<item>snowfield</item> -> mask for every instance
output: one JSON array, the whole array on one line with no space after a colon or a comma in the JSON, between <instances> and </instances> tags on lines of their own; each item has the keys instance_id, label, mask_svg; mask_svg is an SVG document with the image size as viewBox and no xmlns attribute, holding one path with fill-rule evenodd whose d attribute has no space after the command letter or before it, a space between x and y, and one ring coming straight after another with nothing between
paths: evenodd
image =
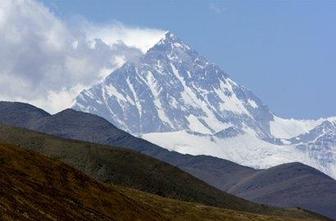
<instances>
[{"instance_id":1,"label":"snowfield","mask_svg":"<svg viewBox=\"0 0 336 221\"><path fill-rule=\"evenodd\" d=\"M318 169L331 176L336 178L336 171L333 166L327 167L321 166L319 162L300 150L294 145L275 145L262 140L248 133L231 138L222 139L209 135L197 135L189 133L185 131L176 131L178 132L156 133L150 133L142 135L142 138L170 150L185 154L198 155L205 155L217 157L229 160L245 166L252 167L258 169L266 169L280 164L292 162L300 162Z\"/></svg>"}]
</instances>

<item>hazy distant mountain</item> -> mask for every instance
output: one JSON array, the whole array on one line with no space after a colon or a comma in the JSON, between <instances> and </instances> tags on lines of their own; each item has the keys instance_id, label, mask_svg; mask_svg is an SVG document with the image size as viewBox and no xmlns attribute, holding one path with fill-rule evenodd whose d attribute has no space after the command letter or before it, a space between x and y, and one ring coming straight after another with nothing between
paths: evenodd
<instances>
[{"instance_id":1,"label":"hazy distant mountain","mask_svg":"<svg viewBox=\"0 0 336 221\"><path fill-rule=\"evenodd\" d=\"M129 62L109 75L104 81L80 93L73 106L74 109L92 113L103 117L119 128L171 150L196 155L209 155L233 161L243 165L259 168L267 168L285 163L298 161L307 164L324 172L331 176L336 177L336 146L334 140L329 140L328 148L315 142L301 143L294 142L297 136L307 133L325 122L333 123L336 119L324 119L308 121L282 119L273 115L266 105L249 90L233 81L220 67L210 62L173 34L168 32L162 39L135 62Z\"/></svg>"},{"instance_id":2,"label":"hazy distant mountain","mask_svg":"<svg viewBox=\"0 0 336 221\"><path fill-rule=\"evenodd\" d=\"M246 177L228 189L227 191L241 197L257 202L276 206L289 207L296 206L314 211L336 219L336 181L315 169L300 163L289 163L270 168L270 169L258 171Z\"/></svg>"},{"instance_id":3,"label":"hazy distant mountain","mask_svg":"<svg viewBox=\"0 0 336 221\"><path fill-rule=\"evenodd\" d=\"M49 116L51 115L43 110L31 105L23 103L15 102L1 102L0 100L0 122L5 124L8 123L9 125L28 128L32 126L36 121L44 117Z\"/></svg>"},{"instance_id":4,"label":"hazy distant mountain","mask_svg":"<svg viewBox=\"0 0 336 221\"><path fill-rule=\"evenodd\" d=\"M287 207L295 207L296 206L309 209L320 213L331 215L336 218L333 211L336 211L336 197L333 189L336 181L313 169L301 164L292 164L303 166L303 173L298 172L296 167L279 166L274 168L286 168L286 174L292 174L289 176L279 176L273 167L268 170L257 170L247 167L222 159L208 156L198 156L184 155L173 151L169 151L156 145L152 144L147 141L137 138L115 127L110 123L104 119L95 115L71 110L66 110L56 114L44 116L31 122L30 128L39 131L67 138L82 140L111 145L124 147L138 151L174 165L189 173L222 190L238 195L247 199L263 202L262 200L272 199L272 201L265 201L265 203ZM0 116L6 116L7 112L14 113L16 108L21 108L26 104L29 111L35 112L34 108L28 104L16 103L0 102L0 111L2 105L9 107L4 112L0 112ZM272 186L273 179L284 185L277 186L281 191L268 192L268 188ZM263 174L270 174L266 180L271 183L260 187L259 182L266 176L260 176ZM251 194L245 190L245 184L256 185L256 189L251 190ZM12 124L11 120L17 123L15 115L12 115L13 118L7 118L6 122L0 119L1 123ZM316 199L324 199L324 204L316 204L315 198L310 197L310 193L312 196L319 195ZM304 190L308 195L296 194L299 190ZM12 138L15 142L19 142L23 138L17 139ZM7 133L0 132L0 138ZM324 210L320 205L328 205ZM29 112L24 115L30 116ZM31 144L27 140L26 144ZM313 177L312 182L309 181Z\"/></svg>"}]
</instances>

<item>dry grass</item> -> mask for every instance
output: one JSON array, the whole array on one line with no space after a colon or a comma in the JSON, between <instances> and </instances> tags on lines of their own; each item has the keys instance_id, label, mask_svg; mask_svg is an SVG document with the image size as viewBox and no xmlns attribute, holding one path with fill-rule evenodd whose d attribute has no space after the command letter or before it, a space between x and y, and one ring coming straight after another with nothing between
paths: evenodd
<instances>
[{"instance_id":1,"label":"dry grass","mask_svg":"<svg viewBox=\"0 0 336 221\"><path fill-rule=\"evenodd\" d=\"M11 145L6 145L0 144L0 220L96 220L143 220L147 221L154 220L300 220L284 216L283 217L258 215L250 213L218 208L206 206L200 204L184 202L165 198L155 195L119 186L110 186L100 183L81 172L57 160L53 160L32 151L28 151ZM307 214L301 220L314 220Z\"/></svg>"}]
</instances>

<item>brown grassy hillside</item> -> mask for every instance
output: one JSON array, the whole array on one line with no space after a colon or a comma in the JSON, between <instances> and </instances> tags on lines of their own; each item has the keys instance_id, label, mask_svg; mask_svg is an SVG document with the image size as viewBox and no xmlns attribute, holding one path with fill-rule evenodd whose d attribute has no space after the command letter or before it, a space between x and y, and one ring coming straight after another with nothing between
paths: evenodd
<instances>
[{"instance_id":1,"label":"brown grassy hillside","mask_svg":"<svg viewBox=\"0 0 336 221\"><path fill-rule=\"evenodd\" d=\"M301 220L288 217L266 216L243 212L223 209L205 206L200 204L190 203L164 198L154 195L122 187L105 185L98 182L84 174L57 160L53 160L32 151L25 150L11 145L0 144L0 220L96 220L153 220ZM315 220L308 214L303 213L302 220Z\"/></svg>"}]
</instances>

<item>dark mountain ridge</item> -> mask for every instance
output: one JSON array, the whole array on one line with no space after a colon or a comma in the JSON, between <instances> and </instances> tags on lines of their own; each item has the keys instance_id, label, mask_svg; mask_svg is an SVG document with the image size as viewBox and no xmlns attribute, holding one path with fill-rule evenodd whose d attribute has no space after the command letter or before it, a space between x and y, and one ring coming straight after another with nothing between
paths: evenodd
<instances>
[{"instance_id":1,"label":"dark mountain ridge","mask_svg":"<svg viewBox=\"0 0 336 221\"><path fill-rule=\"evenodd\" d=\"M329 217L336 218L336 184L335 180L315 169L301 163L287 163L289 164L284 164L264 170L259 171L242 180L226 191L235 195L260 203L276 206L287 207L298 206L312 211L316 211Z\"/></svg>"},{"instance_id":2,"label":"dark mountain ridge","mask_svg":"<svg viewBox=\"0 0 336 221\"><path fill-rule=\"evenodd\" d=\"M105 183L117 184L166 197L187 201L202 203L208 205L245 211L254 212L268 210L268 207L255 204L226 193L215 188L172 165L134 151L121 148L117 146L109 146L79 141L64 139L20 128L16 128L0 125L0 143L5 143L17 145L23 148L41 153L51 158L60 160L89 175Z\"/></svg>"},{"instance_id":3,"label":"dark mountain ridge","mask_svg":"<svg viewBox=\"0 0 336 221\"><path fill-rule=\"evenodd\" d=\"M208 156L199 156L185 155L175 152L167 150L142 139L133 136L117 128L104 119L95 115L76 111L68 109L54 115L42 114L29 120L30 113L24 113L26 111L35 113L40 111L35 110L32 105L27 105L23 112L16 110L26 105L21 103L16 103L0 102L0 122L5 124L22 127L70 139L74 139L103 144L128 148L153 157L173 165L218 188L249 200L261 203L285 207L300 207L305 208L336 218L336 207L335 180L305 165L299 164L288 164L291 165L302 165L302 167L309 168L304 170L301 167L300 171L308 171L304 176L296 172L297 168L293 166L289 167L281 166L276 167L265 170L257 170L247 167L225 160ZM275 187L270 183L260 186L259 183L263 183L268 180L278 179L278 183L283 183ZM292 176L276 176L279 168L283 171L286 167L287 173ZM309 195L313 196L317 195L319 200L325 199L325 203L316 203L314 198ZM299 189L307 193L298 195L294 194ZM26 116L22 121L18 120L23 113ZM256 187L249 189L245 187L251 185L256 185ZM268 188L274 188L278 191L269 191ZM3 105L7 108L1 108Z\"/></svg>"}]
</instances>

